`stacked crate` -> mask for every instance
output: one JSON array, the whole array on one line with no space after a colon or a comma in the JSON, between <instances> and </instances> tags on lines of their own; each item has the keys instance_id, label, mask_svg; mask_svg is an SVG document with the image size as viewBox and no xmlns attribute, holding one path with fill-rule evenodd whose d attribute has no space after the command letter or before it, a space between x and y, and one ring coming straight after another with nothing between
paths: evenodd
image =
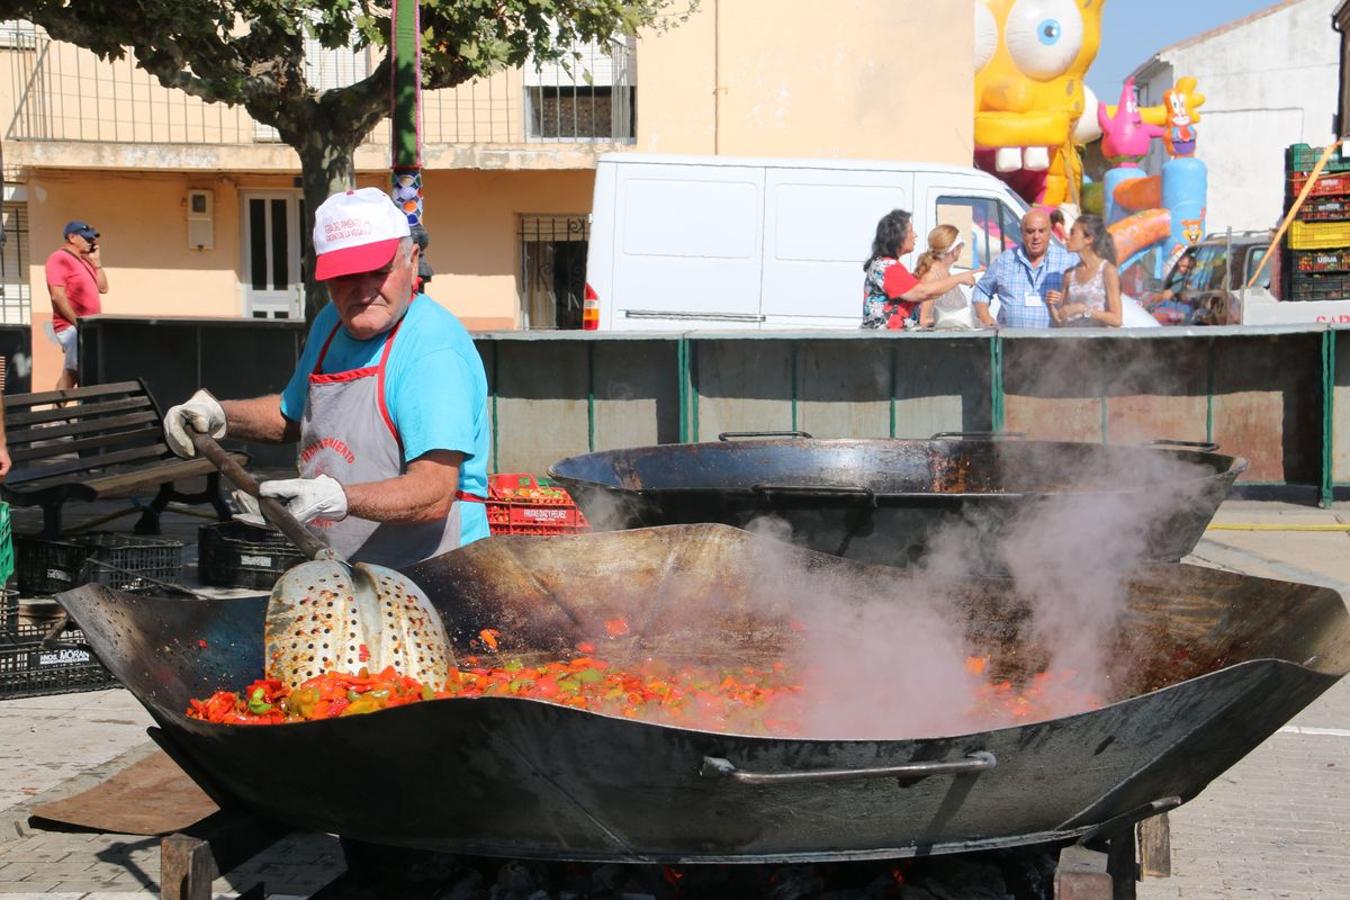
<instances>
[{"instance_id":1,"label":"stacked crate","mask_svg":"<svg viewBox=\"0 0 1350 900\"><path fill-rule=\"evenodd\" d=\"M490 533L494 535L505 534L554 535L572 534L589 531L589 524L566 490L554 484L551 480L524 473L498 473L490 476L487 509Z\"/></svg>"},{"instance_id":2,"label":"stacked crate","mask_svg":"<svg viewBox=\"0 0 1350 900\"><path fill-rule=\"evenodd\" d=\"M1283 301L1318 301L1350 298L1350 159L1343 160L1337 152L1328 160L1286 234L1283 262ZM1323 149L1295 143L1286 150L1286 212L1291 208L1304 187Z\"/></svg>"}]
</instances>

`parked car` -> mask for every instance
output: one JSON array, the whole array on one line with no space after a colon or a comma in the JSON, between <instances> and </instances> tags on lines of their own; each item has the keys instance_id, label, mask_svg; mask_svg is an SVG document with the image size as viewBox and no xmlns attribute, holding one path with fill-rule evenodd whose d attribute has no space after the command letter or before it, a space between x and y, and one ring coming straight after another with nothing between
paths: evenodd
<instances>
[{"instance_id":1,"label":"parked car","mask_svg":"<svg viewBox=\"0 0 1350 900\"><path fill-rule=\"evenodd\" d=\"M601 330L756 329L819 327L858 328L861 322L863 269L879 218L896 207L912 211L920 251L931 227L953 223L967 240L957 271L989 264L999 253L1020 243L1020 220L1027 207L1006 185L989 174L969 167L895 162L681 156L619 153L602 155L597 167L586 277L584 328Z\"/></svg>"},{"instance_id":2,"label":"parked car","mask_svg":"<svg viewBox=\"0 0 1350 900\"><path fill-rule=\"evenodd\" d=\"M1278 303L1278 253L1269 261L1252 287L1246 287L1270 244L1271 234L1267 231L1246 231L1229 233L1212 233L1178 257L1161 280L1148 279L1139 292L1140 301L1164 325L1225 325L1243 323L1245 309L1251 304ZM1169 288L1175 296L1164 299L1160 296ZM1128 280L1134 273L1127 273L1123 277Z\"/></svg>"}]
</instances>

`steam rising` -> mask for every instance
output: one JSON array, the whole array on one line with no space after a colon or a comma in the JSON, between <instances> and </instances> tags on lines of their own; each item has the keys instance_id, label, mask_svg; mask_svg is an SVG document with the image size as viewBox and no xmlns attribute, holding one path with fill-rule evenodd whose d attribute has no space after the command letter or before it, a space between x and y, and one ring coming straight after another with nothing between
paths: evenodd
<instances>
[{"instance_id":1,"label":"steam rising","mask_svg":"<svg viewBox=\"0 0 1350 900\"><path fill-rule=\"evenodd\" d=\"M1112 652L1128 602L1127 578L1146 559L1151 535L1174 526L1192 488L1211 471L1168 453L1130 453L1135 468L1127 473L1110 471L1111 458L1104 448L1077 472L1058 472L1063 457L1023 460L1019 480L1060 483L1063 490L1021 505L1022 512L1009 523L967 518L940 529L928 542L928 551L903 580L842 578L810 570L797 549L777 542L790 537L790 524L769 516L752 523L749 530L771 540L757 541L753 566L764 573L748 603L790 609L803 639L789 652L789 664L804 686L791 713L808 737L894 739L959 734L1081 712L1128 695L1133 688L1121 681L1130 663ZM1009 579L994 608L970 576L984 572ZM1148 485L1144 491L1114 489L1121 483ZM1094 485L1097 490L1074 490L1074 485ZM1027 692L1034 702L1016 701Z\"/></svg>"}]
</instances>

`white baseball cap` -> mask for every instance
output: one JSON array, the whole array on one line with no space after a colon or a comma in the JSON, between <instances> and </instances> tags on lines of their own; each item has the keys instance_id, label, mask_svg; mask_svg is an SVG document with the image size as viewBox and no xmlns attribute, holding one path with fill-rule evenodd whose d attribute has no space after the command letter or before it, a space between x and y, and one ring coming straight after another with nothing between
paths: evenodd
<instances>
[{"instance_id":1,"label":"white baseball cap","mask_svg":"<svg viewBox=\"0 0 1350 900\"><path fill-rule=\"evenodd\" d=\"M389 196L378 188L368 187L329 196L316 210L313 239L316 255L315 280L322 281L342 276L372 271L381 268L392 260L400 241L411 234L406 215L397 208Z\"/></svg>"}]
</instances>

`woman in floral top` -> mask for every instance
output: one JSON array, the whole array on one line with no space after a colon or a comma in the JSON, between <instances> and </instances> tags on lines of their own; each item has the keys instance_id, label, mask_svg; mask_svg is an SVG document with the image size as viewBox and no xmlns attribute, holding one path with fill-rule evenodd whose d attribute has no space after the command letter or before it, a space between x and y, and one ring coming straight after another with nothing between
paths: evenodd
<instances>
[{"instance_id":1,"label":"woman in floral top","mask_svg":"<svg viewBox=\"0 0 1350 900\"><path fill-rule=\"evenodd\" d=\"M871 254L863 266L865 271L863 317L861 327L872 329L899 329L919 326L917 311L923 301L940 296L958 285L974 285L981 272L972 271L921 283L900 261L900 257L913 251L916 242L909 212L897 209L882 217L878 223Z\"/></svg>"}]
</instances>

